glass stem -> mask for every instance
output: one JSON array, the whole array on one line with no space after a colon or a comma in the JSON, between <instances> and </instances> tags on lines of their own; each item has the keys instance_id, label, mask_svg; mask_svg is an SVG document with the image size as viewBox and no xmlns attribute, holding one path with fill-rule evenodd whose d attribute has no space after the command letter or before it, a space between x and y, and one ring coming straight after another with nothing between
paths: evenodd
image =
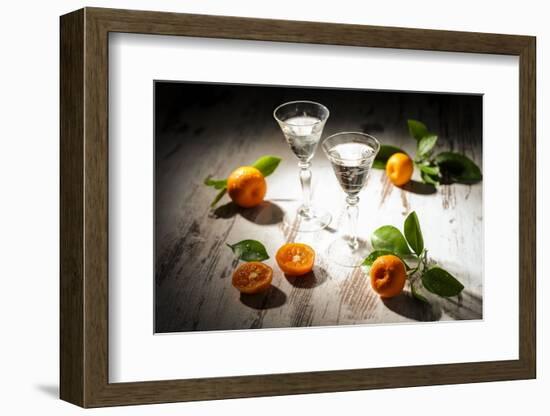
<instances>
[{"instance_id":1,"label":"glass stem","mask_svg":"<svg viewBox=\"0 0 550 416\"><path fill-rule=\"evenodd\" d=\"M348 195L346 199L347 204L346 209L348 217L348 227L349 239L348 243L351 249L354 250L358 248L357 228L359 212L358 204L359 202L359 197L355 196L350 196Z\"/></svg>"},{"instance_id":2,"label":"glass stem","mask_svg":"<svg viewBox=\"0 0 550 416\"><path fill-rule=\"evenodd\" d=\"M312 174L310 168L312 163L308 162L304 162L300 161L298 165L300 169L300 178L303 198L303 202L300 210L301 214L309 218L311 214L311 180Z\"/></svg>"}]
</instances>

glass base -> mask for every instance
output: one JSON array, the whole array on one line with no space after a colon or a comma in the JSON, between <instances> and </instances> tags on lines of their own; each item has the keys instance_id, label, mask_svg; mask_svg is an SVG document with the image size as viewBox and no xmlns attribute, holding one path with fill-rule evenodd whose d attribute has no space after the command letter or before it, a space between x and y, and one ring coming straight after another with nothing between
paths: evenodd
<instances>
[{"instance_id":1,"label":"glass base","mask_svg":"<svg viewBox=\"0 0 550 416\"><path fill-rule=\"evenodd\" d=\"M359 267L363 262L370 252L369 244L366 240L358 239L358 243L356 248L352 249L349 244L350 238L345 236L337 239L330 244L327 250L328 259L332 262L345 267Z\"/></svg>"},{"instance_id":2,"label":"glass base","mask_svg":"<svg viewBox=\"0 0 550 416\"><path fill-rule=\"evenodd\" d=\"M325 228L330 224L332 217L327 211L315 209L310 209L307 214L300 208L299 209L287 211L283 219L284 227L299 232L313 232L321 230Z\"/></svg>"}]
</instances>

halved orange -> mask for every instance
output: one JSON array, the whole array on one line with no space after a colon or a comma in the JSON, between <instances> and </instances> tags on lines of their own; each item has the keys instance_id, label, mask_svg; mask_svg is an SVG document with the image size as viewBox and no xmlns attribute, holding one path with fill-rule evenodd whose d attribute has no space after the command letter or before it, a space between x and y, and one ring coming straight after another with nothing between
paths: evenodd
<instances>
[{"instance_id":1,"label":"halved orange","mask_svg":"<svg viewBox=\"0 0 550 416\"><path fill-rule=\"evenodd\" d=\"M287 243L280 247L276 254L276 260L279 266L284 273L289 276L300 276L309 273L313 268L315 257L315 252L310 246L300 243Z\"/></svg>"},{"instance_id":2,"label":"halved orange","mask_svg":"<svg viewBox=\"0 0 550 416\"><path fill-rule=\"evenodd\" d=\"M232 278L232 285L242 293L249 294L255 294L267 290L271 284L273 272L271 268L263 263L259 262L248 262L240 265L234 272Z\"/></svg>"}]
</instances>

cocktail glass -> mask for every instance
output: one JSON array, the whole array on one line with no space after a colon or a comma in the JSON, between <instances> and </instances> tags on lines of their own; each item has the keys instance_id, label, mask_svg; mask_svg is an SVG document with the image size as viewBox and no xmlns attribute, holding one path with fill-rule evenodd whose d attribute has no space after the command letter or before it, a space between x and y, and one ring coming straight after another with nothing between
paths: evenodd
<instances>
[{"instance_id":1,"label":"cocktail glass","mask_svg":"<svg viewBox=\"0 0 550 416\"><path fill-rule=\"evenodd\" d=\"M300 169L299 175L301 183L303 199L301 205L296 212L287 212L283 219L285 226L301 232L313 232L324 228L331 222L331 215L327 212L312 206L311 201L311 159L313 158L322 134L324 126L329 116L329 110L321 104L310 101L293 101L282 104L274 110L273 115L280 127L289 146L298 159L298 165Z\"/></svg>"},{"instance_id":2,"label":"cocktail glass","mask_svg":"<svg viewBox=\"0 0 550 416\"><path fill-rule=\"evenodd\" d=\"M330 161L337 179L341 187L346 194L346 208L348 219L348 234L340 237L330 244L328 248L328 258L335 263L348 267L357 267L361 265L369 251L367 241L359 238L357 234L357 228L359 213L359 194L366 184L374 160L380 148L380 144L377 139L367 134L359 132L341 132L328 137L322 143L323 150Z\"/></svg>"}]
</instances>

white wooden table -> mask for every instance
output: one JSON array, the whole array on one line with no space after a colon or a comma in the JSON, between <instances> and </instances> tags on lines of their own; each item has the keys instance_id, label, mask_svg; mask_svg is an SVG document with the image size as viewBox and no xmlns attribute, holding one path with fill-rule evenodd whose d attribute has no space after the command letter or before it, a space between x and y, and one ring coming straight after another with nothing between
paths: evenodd
<instances>
[{"instance_id":1,"label":"white wooden table","mask_svg":"<svg viewBox=\"0 0 550 416\"><path fill-rule=\"evenodd\" d=\"M248 97L221 94L212 105L171 105L172 114L157 119L156 174L156 232L155 319L157 332L267 328L474 319L482 319L483 263L483 236L482 183L474 185L441 185L434 194L424 185L418 182L403 189L393 186L382 171L373 169L367 187L361 192L359 234L366 239L377 226L392 224L401 229L405 216L413 210L417 211L430 257L457 277L466 286L459 298L443 299L427 293L432 305L424 304L412 298L407 290L394 299L382 300L371 290L368 276L362 268L344 268L328 262L324 254L327 246L345 227L344 196L320 147L313 161L313 179L314 203L328 209L334 216L329 228L313 233L297 233L284 227L281 221L285 210L300 197L297 163L271 115L272 103L252 94ZM456 100L426 96L412 98L370 94L359 100L323 100L332 112L322 137L338 131L361 130L374 135L383 143L397 145L413 155L415 143L407 134L406 118L420 119L441 136L438 150L462 151L482 168L480 102L473 99ZM276 172L267 179L268 190L265 202L257 208L239 209L225 196L214 212L208 208L217 191L202 185L205 176L225 177L236 167L249 164L263 154L279 155L283 160ZM241 296L231 284L231 275L238 263L225 243L234 243L244 239L257 239L265 245L271 258L265 262L274 269L272 287L265 295ZM284 242L305 242L315 249L317 258L313 274L305 278L286 278L277 266L274 257L276 251ZM346 111L333 110L345 106Z\"/></svg>"}]
</instances>

